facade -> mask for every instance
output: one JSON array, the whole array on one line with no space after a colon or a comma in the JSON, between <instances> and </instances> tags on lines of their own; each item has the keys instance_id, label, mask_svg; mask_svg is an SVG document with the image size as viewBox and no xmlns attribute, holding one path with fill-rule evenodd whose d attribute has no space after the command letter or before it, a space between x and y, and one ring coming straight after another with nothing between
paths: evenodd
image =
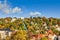
<instances>
[{"instance_id":1,"label":"facade","mask_svg":"<svg viewBox=\"0 0 60 40\"><path fill-rule=\"evenodd\" d=\"M60 27L57 27L56 30L60 31Z\"/></svg>"},{"instance_id":2,"label":"facade","mask_svg":"<svg viewBox=\"0 0 60 40\"><path fill-rule=\"evenodd\" d=\"M6 29L0 29L0 33L1 39L2 39L6 38L7 34L9 36L11 36L12 32L12 30Z\"/></svg>"}]
</instances>

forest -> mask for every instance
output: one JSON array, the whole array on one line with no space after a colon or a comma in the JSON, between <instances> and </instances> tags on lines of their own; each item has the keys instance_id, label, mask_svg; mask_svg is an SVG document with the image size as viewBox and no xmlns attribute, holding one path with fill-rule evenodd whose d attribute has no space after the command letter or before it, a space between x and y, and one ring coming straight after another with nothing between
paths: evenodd
<instances>
[{"instance_id":1,"label":"forest","mask_svg":"<svg viewBox=\"0 0 60 40\"><path fill-rule=\"evenodd\" d=\"M12 32L11 36L9 36L7 35L5 39L2 39L5 40L51 40L53 39L49 39L48 35L49 37L49 34L53 35L56 34L54 35L59 35L60 34L60 30L57 29L60 28L60 19L59 18L55 18L51 17L50 18L42 17L33 17L27 18L21 19L23 18L19 18L13 17L15 18L7 17L5 18L0 18L0 29L9 29L13 31L18 30L16 32ZM2 40L1 38L0 36L0 40ZM50 31L50 32L49 33L49 31Z\"/></svg>"}]
</instances>

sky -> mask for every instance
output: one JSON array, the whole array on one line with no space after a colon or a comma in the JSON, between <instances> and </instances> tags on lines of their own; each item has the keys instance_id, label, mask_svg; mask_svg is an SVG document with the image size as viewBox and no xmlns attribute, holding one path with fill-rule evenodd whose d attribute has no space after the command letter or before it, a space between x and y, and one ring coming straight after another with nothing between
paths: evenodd
<instances>
[{"instance_id":1,"label":"sky","mask_svg":"<svg viewBox=\"0 0 60 40\"><path fill-rule=\"evenodd\" d=\"M43 17L43 16L48 17L60 18L60 0L0 0L0 18L5 17L24 17L37 16L37 15Z\"/></svg>"}]
</instances>

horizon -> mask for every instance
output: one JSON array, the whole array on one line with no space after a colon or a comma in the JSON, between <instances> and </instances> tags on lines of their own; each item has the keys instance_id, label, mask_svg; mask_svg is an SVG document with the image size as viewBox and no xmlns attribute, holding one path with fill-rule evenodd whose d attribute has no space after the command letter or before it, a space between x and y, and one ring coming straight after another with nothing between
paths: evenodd
<instances>
[{"instance_id":1,"label":"horizon","mask_svg":"<svg viewBox=\"0 0 60 40\"><path fill-rule=\"evenodd\" d=\"M0 18L10 17L14 18L13 17L21 18L19 17L27 17L34 16L47 17L47 18L51 17L56 18L60 18L60 1L58 0L0 0Z\"/></svg>"}]
</instances>

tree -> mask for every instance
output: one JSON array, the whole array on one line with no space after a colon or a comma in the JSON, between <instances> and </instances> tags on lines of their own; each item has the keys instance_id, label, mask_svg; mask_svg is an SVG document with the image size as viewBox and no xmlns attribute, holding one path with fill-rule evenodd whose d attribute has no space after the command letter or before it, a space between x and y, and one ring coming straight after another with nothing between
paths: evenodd
<instances>
[{"instance_id":1,"label":"tree","mask_svg":"<svg viewBox=\"0 0 60 40\"><path fill-rule=\"evenodd\" d=\"M42 38L40 39L42 40L49 40L45 37L44 37Z\"/></svg>"},{"instance_id":2,"label":"tree","mask_svg":"<svg viewBox=\"0 0 60 40\"><path fill-rule=\"evenodd\" d=\"M46 17L42 17L42 21L46 22L47 20L47 18Z\"/></svg>"},{"instance_id":3,"label":"tree","mask_svg":"<svg viewBox=\"0 0 60 40\"><path fill-rule=\"evenodd\" d=\"M0 35L0 40L1 40L1 33Z\"/></svg>"},{"instance_id":4,"label":"tree","mask_svg":"<svg viewBox=\"0 0 60 40\"><path fill-rule=\"evenodd\" d=\"M20 30L18 31L12 35L12 40L26 40L26 37L27 35L25 30Z\"/></svg>"},{"instance_id":5,"label":"tree","mask_svg":"<svg viewBox=\"0 0 60 40\"><path fill-rule=\"evenodd\" d=\"M57 20L58 19L54 18L52 24L55 25L57 24Z\"/></svg>"},{"instance_id":6,"label":"tree","mask_svg":"<svg viewBox=\"0 0 60 40\"><path fill-rule=\"evenodd\" d=\"M7 35L5 39L6 40L10 40L10 37Z\"/></svg>"}]
</instances>

